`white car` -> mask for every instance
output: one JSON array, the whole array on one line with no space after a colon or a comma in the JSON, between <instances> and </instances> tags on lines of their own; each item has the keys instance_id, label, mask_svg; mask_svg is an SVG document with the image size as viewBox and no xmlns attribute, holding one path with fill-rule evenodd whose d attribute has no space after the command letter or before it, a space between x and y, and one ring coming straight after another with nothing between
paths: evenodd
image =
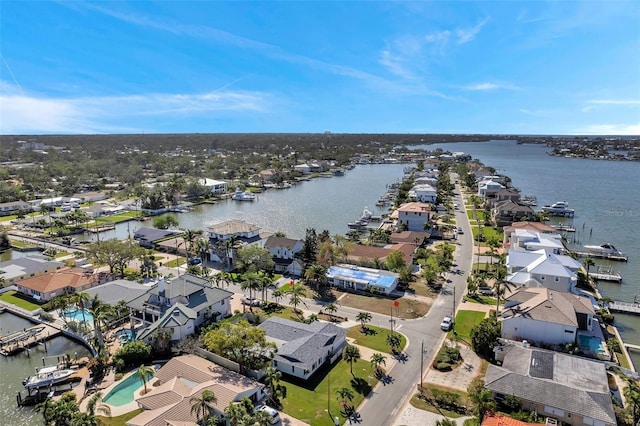
<instances>
[{"instance_id":1,"label":"white car","mask_svg":"<svg viewBox=\"0 0 640 426\"><path fill-rule=\"evenodd\" d=\"M257 405L254 410L255 412L262 411L266 412L270 415L272 419L271 424L274 425L279 423L280 422L280 418L279 413L278 411L266 405Z\"/></svg>"},{"instance_id":2,"label":"white car","mask_svg":"<svg viewBox=\"0 0 640 426\"><path fill-rule=\"evenodd\" d=\"M260 301L257 299L243 296L241 299L241 303L244 305L255 306L260 306Z\"/></svg>"},{"instance_id":3,"label":"white car","mask_svg":"<svg viewBox=\"0 0 640 426\"><path fill-rule=\"evenodd\" d=\"M444 331L448 331L451 329L453 322L451 317L447 316L445 316L442 321L440 325L440 328Z\"/></svg>"}]
</instances>

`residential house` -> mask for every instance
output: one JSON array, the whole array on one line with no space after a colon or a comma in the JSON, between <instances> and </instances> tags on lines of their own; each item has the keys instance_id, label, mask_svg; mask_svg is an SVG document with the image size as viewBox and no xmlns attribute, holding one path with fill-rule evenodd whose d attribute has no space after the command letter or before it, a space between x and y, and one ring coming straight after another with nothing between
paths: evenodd
<instances>
[{"instance_id":1,"label":"residential house","mask_svg":"<svg viewBox=\"0 0 640 426\"><path fill-rule=\"evenodd\" d=\"M132 327L136 320L141 321L145 329L141 330L138 335L152 337L152 331L163 325L172 328L173 334L172 340L176 340L194 332L195 328L231 315L231 309L230 300L234 293L218 288L212 287L207 279L187 273L181 276L170 279L160 279L157 284L150 288L143 294L127 303L130 310L130 316ZM168 315L176 315L170 319Z\"/></svg>"},{"instance_id":2,"label":"residential house","mask_svg":"<svg viewBox=\"0 0 640 426\"><path fill-rule=\"evenodd\" d=\"M209 189L212 194L218 194L227 192L228 188L227 182L213 179L205 178L201 178L203 179L199 179L199 184Z\"/></svg>"},{"instance_id":3,"label":"residential house","mask_svg":"<svg viewBox=\"0 0 640 426\"><path fill-rule=\"evenodd\" d=\"M521 288L516 291L506 298L501 317L501 336L506 339L520 341L525 340L538 346L545 345L562 345L568 343L576 343L579 329L588 333L594 333L595 311L589 298L570 293L561 292L544 288Z\"/></svg>"},{"instance_id":4,"label":"residential house","mask_svg":"<svg viewBox=\"0 0 640 426\"><path fill-rule=\"evenodd\" d=\"M496 226L502 227L527 218L534 218L536 214L534 210L529 206L520 204L510 199L504 199L506 200L496 201L492 203L493 206L491 210L492 216Z\"/></svg>"},{"instance_id":5,"label":"residential house","mask_svg":"<svg viewBox=\"0 0 640 426\"><path fill-rule=\"evenodd\" d=\"M522 229L527 231L536 232L544 234L556 233L556 229L542 222L521 221L519 222L515 222L510 225L503 228L503 245L506 250L511 246L512 234L518 229Z\"/></svg>"},{"instance_id":6,"label":"residential house","mask_svg":"<svg viewBox=\"0 0 640 426\"><path fill-rule=\"evenodd\" d=\"M390 236L393 244L398 244L402 243L407 244L412 244L416 247L420 247L427 243L429 236L423 232L411 231L402 231L398 232L392 232Z\"/></svg>"},{"instance_id":7,"label":"residential house","mask_svg":"<svg viewBox=\"0 0 640 426\"><path fill-rule=\"evenodd\" d=\"M496 349L496 358L503 363L499 366L489 365L485 377L485 387L493 392L495 398L499 400L511 395L520 399L522 408L530 411L534 411L540 416L552 417L568 425L583 425L616 426L616 420L611 399L605 364L585 358L535 348L525 347L520 343L509 343Z\"/></svg>"},{"instance_id":8,"label":"residential house","mask_svg":"<svg viewBox=\"0 0 640 426\"><path fill-rule=\"evenodd\" d=\"M518 203L520 200L520 193L517 189L513 188L506 188L498 190L494 193L493 198L490 205L491 207L495 203L508 200Z\"/></svg>"},{"instance_id":9,"label":"residential house","mask_svg":"<svg viewBox=\"0 0 640 426\"><path fill-rule=\"evenodd\" d=\"M136 230L133 236L134 239L139 242L140 246L147 248L154 248L156 243L160 241L176 235L182 232L175 230L166 230L147 227L143 227L137 230Z\"/></svg>"},{"instance_id":10,"label":"residential house","mask_svg":"<svg viewBox=\"0 0 640 426\"><path fill-rule=\"evenodd\" d=\"M0 262L0 278L2 278L10 285L14 284L17 281L22 280L61 269L64 265L62 262L50 260L42 256L38 255L39 256L29 256L15 259L3 262Z\"/></svg>"},{"instance_id":11,"label":"residential house","mask_svg":"<svg viewBox=\"0 0 640 426\"><path fill-rule=\"evenodd\" d=\"M275 263L275 272L280 273L287 273L296 276L301 276L304 272L304 266L302 262L296 259L296 255L304 248L304 241L272 235L262 241L263 247L268 250L271 254Z\"/></svg>"},{"instance_id":12,"label":"residential house","mask_svg":"<svg viewBox=\"0 0 640 426\"><path fill-rule=\"evenodd\" d=\"M505 280L517 286L534 287L544 287L554 290L564 292L571 292L575 289L577 282L577 271L581 268L581 264L570 256L553 254L541 249L534 252L524 252L509 250L506 263L508 275Z\"/></svg>"},{"instance_id":13,"label":"residential house","mask_svg":"<svg viewBox=\"0 0 640 426\"><path fill-rule=\"evenodd\" d=\"M154 382L150 391L136 400L139 407L143 409L141 413L126 422L127 426L138 426L197 425L200 420L192 408L192 399L200 398L205 390L213 391L217 401L207 404L212 416L223 417L226 408L232 403L240 402L244 398L248 398L255 406L267 397L265 385L195 355L182 355L171 359L155 373Z\"/></svg>"},{"instance_id":14,"label":"residential house","mask_svg":"<svg viewBox=\"0 0 640 426\"><path fill-rule=\"evenodd\" d=\"M128 302L146 293L149 289L149 287L138 282L120 279L109 281L84 291L92 297L97 296L99 300L110 305L115 306L121 301Z\"/></svg>"},{"instance_id":15,"label":"residential house","mask_svg":"<svg viewBox=\"0 0 640 426\"><path fill-rule=\"evenodd\" d=\"M309 324L302 323L277 317L271 317L258 326L266 333L267 340L276 344L277 352L273 359L273 366L283 373L306 380L312 376L322 365L334 363L340 356L346 344L346 331L342 328L330 323L322 321L316 321Z\"/></svg>"},{"instance_id":16,"label":"residential house","mask_svg":"<svg viewBox=\"0 0 640 426\"><path fill-rule=\"evenodd\" d=\"M398 216L396 228L399 230L418 231L428 232L424 227L429 223L431 216L430 204L428 204L417 202L411 202L402 205L397 210Z\"/></svg>"},{"instance_id":17,"label":"residential house","mask_svg":"<svg viewBox=\"0 0 640 426\"><path fill-rule=\"evenodd\" d=\"M89 273L81 268L65 268L21 280L15 282L18 292L39 301L44 302L48 301L57 296L68 293L79 292L101 284L101 275Z\"/></svg>"},{"instance_id":18,"label":"residential house","mask_svg":"<svg viewBox=\"0 0 640 426\"><path fill-rule=\"evenodd\" d=\"M32 200L28 201L34 211L39 211L42 205L50 209L61 206L66 203L71 204L77 204L81 202L81 199L73 197L56 197L41 199Z\"/></svg>"},{"instance_id":19,"label":"residential house","mask_svg":"<svg viewBox=\"0 0 640 426\"><path fill-rule=\"evenodd\" d=\"M237 248L241 246L257 242L262 238L260 232L261 228L241 220L230 220L208 227L208 233L211 246L210 255L211 260L224 263L228 262L232 266L235 261L235 253Z\"/></svg>"},{"instance_id":20,"label":"residential house","mask_svg":"<svg viewBox=\"0 0 640 426\"><path fill-rule=\"evenodd\" d=\"M294 165L294 170L299 172L303 174L309 174L313 171L312 170L311 166L306 163L302 163L295 166Z\"/></svg>"},{"instance_id":21,"label":"residential house","mask_svg":"<svg viewBox=\"0 0 640 426\"><path fill-rule=\"evenodd\" d=\"M24 201L13 201L11 202L0 203L0 216L7 216L17 214L19 211L28 212L32 210L32 206L28 202Z\"/></svg>"},{"instance_id":22,"label":"residential house","mask_svg":"<svg viewBox=\"0 0 640 426\"><path fill-rule=\"evenodd\" d=\"M540 426L540 423L529 423L521 421L502 415L490 413L486 413L482 421L481 426Z\"/></svg>"},{"instance_id":23,"label":"residential house","mask_svg":"<svg viewBox=\"0 0 640 426\"><path fill-rule=\"evenodd\" d=\"M91 202L96 202L106 200L108 199L108 195L104 192L98 191L93 191L89 192L76 193L72 197L80 200L84 203Z\"/></svg>"},{"instance_id":24,"label":"residential house","mask_svg":"<svg viewBox=\"0 0 640 426\"><path fill-rule=\"evenodd\" d=\"M413 258L416 249L415 238L413 242L403 242L394 244L390 244L383 247L355 244L350 244L346 257L343 262L355 265L373 267L377 267L385 262L388 255L395 251L399 251L403 254L403 259L407 265L413 264Z\"/></svg>"},{"instance_id":25,"label":"residential house","mask_svg":"<svg viewBox=\"0 0 640 426\"><path fill-rule=\"evenodd\" d=\"M518 228L510 232L509 241L509 249L515 251L535 251L543 249L550 253L559 254L565 254L566 250L562 241L562 236L555 232L542 232Z\"/></svg>"},{"instance_id":26,"label":"residential house","mask_svg":"<svg viewBox=\"0 0 640 426\"><path fill-rule=\"evenodd\" d=\"M484 199L491 198L500 190L505 189L505 186L498 182L491 180L486 180L478 183L478 196Z\"/></svg>"},{"instance_id":27,"label":"residential house","mask_svg":"<svg viewBox=\"0 0 640 426\"><path fill-rule=\"evenodd\" d=\"M428 203L435 204L437 197L437 192L434 187L429 184L418 184L420 185L415 185L410 189L408 193L408 197L413 200L422 203Z\"/></svg>"},{"instance_id":28,"label":"residential house","mask_svg":"<svg viewBox=\"0 0 640 426\"><path fill-rule=\"evenodd\" d=\"M330 266L326 273L327 278L330 285L347 290L364 291L374 293L379 293L389 295L395 290L399 282L399 274L384 270L360 267L344 264L338 265Z\"/></svg>"}]
</instances>

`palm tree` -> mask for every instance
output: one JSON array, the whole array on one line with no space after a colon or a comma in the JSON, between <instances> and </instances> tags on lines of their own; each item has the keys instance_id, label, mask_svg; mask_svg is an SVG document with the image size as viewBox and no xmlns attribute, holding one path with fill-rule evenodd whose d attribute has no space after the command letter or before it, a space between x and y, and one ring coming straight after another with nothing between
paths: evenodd
<instances>
[{"instance_id":1,"label":"palm tree","mask_svg":"<svg viewBox=\"0 0 640 426\"><path fill-rule=\"evenodd\" d=\"M85 307L88 306L88 302L91 300L91 296L88 293L81 291L73 293L71 297L74 304L79 311L80 309L82 313L83 323L87 324L86 323L86 311Z\"/></svg>"},{"instance_id":2,"label":"palm tree","mask_svg":"<svg viewBox=\"0 0 640 426\"><path fill-rule=\"evenodd\" d=\"M149 377L155 373L155 369L151 366L141 365L136 372L137 376L140 378L144 385L144 392L146 395L147 391L147 384Z\"/></svg>"},{"instance_id":3,"label":"palm tree","mask_svg":"<svg viewBox=\"0 0 640 426\"><path fill-rule=\"evenodd\" d=\"M104 341L102 333L102 327L108 319L113 316L115 312L114 308L110 305L101 301L97 293L96 295L91 299L87 310L91 315L93 319L93 325L96 342L99 349L104 348Z\"/></svg>"},{"instance_id":4,"label":"palm tree","mask_svg":"<svg viewBox=\"0 0 640 426\"><path fill-rule=\"evenodd\" d=\"M582 263L586 270L586 275L588 284L590 282L589 277L589 273L590 267L595 265L595 264L594 260L590 257L588 257L584 259Z\"/></svg>"},{"instance_id":5,"label":"palm tree","mask_svg":"<svg viewBox=\"0 0 640 426\"><path fill-rule=\"evenodd\" d=\"M204 263L206 261L204 260L209 260L209 252L212 247L211 246L210 240L205 238L199 238L196 242L196 251L200 256Z\"/></svg>"},{"instance_id":6,"label":"palm tree","mask_svg":"<svg viewBox=\"0 0 640 426\"><path fill-rule=\"evenodd\" d=\"M300 303L304 304L303 298L306 294L306 290L302 284L295 284L289 289L288 293L290 298L290 304L294 307L294 311L298 313L297 307Z\"/></svg>"},{"instance_id":7,"label":"palm tree","mask_svg":"<svg viewBox=\"0 0 640 426\"><path fill-rule=\"evenodd\" d=\"M393 334L389 334L386 338L386 343L390 346L393 353L396 353L401 344L401 339L399 334L397 333L391 333Z\"/></svg>"},{"instance_id":8,"label":"palm tree","mask_svg":"<svg viewBox=\"0 0 640 426\"><path fill-rule=\"evenodd\" d=\"M263 378L265 386L269 391L269 400L273 405L277 407L281 405L280 398L285 398L287 389L286 387L280 384L280 380L282 375L274 366L269 366L265 369Z\"/></svg>"},{"instance_id":9,"label":"palm tree","mask_svg":"<svg viewBox=\"0 0 640 426\"><path fill-rule=\"evenodd\" d=\"M235 402L230 402L228 406L224 410L226 420L233 426L240 426L244 418L247 414L246 408L240 403Z\"/></svg>"},{"instance_id":10,"label":"palm tree","mask_svg":"<svg viewBox=\"0 0 640 426\"><path fill-rule=\"evenodd\" d=\"M337 398L341 401L343 408L347 408L347 401L351 402L353 400L354 396L353 391L347 387L343 387L336 390Z\"/></svg>"},{"instance_id":11,"label":"palm tree","mask_svg":"<svg viewBox=\"0 0 640 426\"><path fill-rule=\"evenodd\" d=\"M333 314L338 310L337 306L333 303L329 303L324 306L324 311L328 313L332 320L333 318Z\"/></svg>"},{"instance_id":12,"label":"palm tree","mask_svg":"<svg viewBox=\"0 0 640 426\"><path fill-rule=\"evenodd\" d=\"M102 397L102 392L95 392L89 400L86 408L88 412L93 417L97 411L110 418L111 418L111 409L109 405L101 403Z\"/></svg>"},{"instance_id":13,"label":"palm tree","mask_svg":"<svg viewBox=\"0 0 640 426\"><path fill-rule=\"evenodd\" d=\"M351 345L347 345L344 350L343 354L343 358L350 364L350 371L352 375L353 376L354 376L353 371L353 362L360 358L360 352L358 348L358 347Z\"/></svg>"},{"instance_id":14,"label":"palm tree","mask_svg":"<svg viewBox=\"0 0 640 426\"><path fill-rule=\"evenodd\" d=\"M272 293L272 295L275 300L276 304L278 304L280 299L285 296L286 290L283 288L276 288Z\"/></svg>"},{"instance_id":15,"label":"palm tree","mask_svg":"<svg viewBox=\"0 0 640 426\"><path fill-rule=\"evenodd\" d=\"M511 283L501 278L496 278L493 287L495 291L496 295L496 319L499 315L499 309L500 299L506 290L512 290L515 286Z\"/></svg>"},{"instance_id":16,"label":"palm tree","mask_svg":"<svg viewBox=\"0 0 640 426\"><path fill-rule=\"evenodd\" d=\"M326 279L326 273L327 269L323 265L315 263L305 270L305 278L308 282L312 282L315 284L316 292L319 288L321 283L323 283Z\"/></svg>"},{"instance_id":17,"label":"palm tree","mask_svg":"<svg viewBox=\"0 0 640 426\"><path fill-rule=\"evenodd\" d=\"M370 364L371 362L372 367L374 367L376 371L376 373L380 373L381 371L380 365L386 365L386 357L384 356L380 353L373 353L370 359Z\"/></svg>"},{"instance_id":18,"label":"palm tree","mask_svg":"<svg viewBox=\"0 0 640 426\"><path fill-rule=\"evenodd\" d=\"M194 242L196 241L197 237L201 235L203 231L191 229L187 229L183 234L183 238L185 242L185 249L188 261L191 258L190 254L193 250Z\"/></svg>"},{"instance_id":19,"label":"palm tree","mask_svg":"<svg viewBox=\"0 0 640 426\"><path fill-rule=\"evenodd\" d=\"M202 425L206 425L209 412L208 408L208 404L213 404L217 402L217 399L213 391L206 389L202 392L200 397L195 396L190 398L191 408L190 414L192 415L195 413L199 423L200 416L200 412L202 415Z\"/></svg>"},{"instance_id":20,"label":"palm tree","mask_svg":"<svg viewBox=\"0 0 640 426\"><path fill-rule=\"evenodd\" d=\"M360 321L361 325L361 330L364 331L366 327L366 324L371 321L372 317L370 313L362 311L357 314L356 319L358 321Z\"/></svg>"}]
</instances>

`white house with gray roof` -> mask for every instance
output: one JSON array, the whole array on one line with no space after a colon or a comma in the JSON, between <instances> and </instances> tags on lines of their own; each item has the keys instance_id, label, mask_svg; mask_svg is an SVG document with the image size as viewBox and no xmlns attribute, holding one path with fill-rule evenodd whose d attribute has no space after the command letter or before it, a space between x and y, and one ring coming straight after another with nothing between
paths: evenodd
<instances>
[{"instance_id":1,"label":"white house with gray roof","mask_svg":"<svg viewBox=\"0 0 640 426\"><path fill-rule=\"evenodd\" d=\"M92 297L96 295L103 302L111 305L115 305L121 301L128 302L146 293L149 289L149 287L134 281L120 279L116 280L113 280L84 291Z\"/></svg>"},{"instance_id":2,"label":"white house with gray roof","mask_svg":"<svg viewBox=\"0 0 640 426\"><path fill-rule=\"evenodd\" d=\"M544 287L563 292L573 292L577 283L577 273L582 265L577 261L569 256L552 254L542 249L534 252L522 252L511 250L508 253L506 265L509 274L505 279L509 282L518 286L533 287Z\"/></svg>"},{"instance_id":3,"label":"white house with gray roof","mask_svg":"<svg viewBox=\"0 0 640 426\"><path fill-rule=\"evenodd\" d=\"M332 363L339 358L346 343L346 331L336 325L322 321L318 321L307 324L276 317L271 317L258 326L265 331L267 340L276 344L277 350L273 360L273 366L283 373L303 379L309 379L323 364Z\"/></svg>"},{"instance_id":4,"label":"white house with gray roof","mask_svg":"<svg viewBox=\"0 0 640 426\"><path fill-rule=\"evenodd\" d=\"M616 426L616 421L610 394L605 364L585 358L535 348L525 347L518 343L509 342L496 348L496 359L503 362L501 366L489 365L485 377L485 387L493 392L495 398L499 400L511 395L518 397L521 401L522 408L531 411L535 411L538 415L551 417L569 425Z\"/></svg>"},{"instance_id":5,"label":"white house with gray roof","mask_svg":"<svg viewBox=\"0 0 640 426\"><path fill-rule=\"evenodd\" d=\"M149 289L143 294L127 303L130 310L130 317L132 325L137 320L141 321L146 329L150 328L157 329L160 324L155 324L159 321L173 329L173 324L181 330L172 330L175 336L184 336L187 329L192 331L197 327L231 315L231 308L230 301L233 293L223 289L211 287L208 280L189 274L185 274L179 277L170 279L160 279L158 283ZM167 312L172 312L172 318L167 317ZM137 336L144 335L144 328Z\"/></svg>"},{"instance_id":6,"label":"white house with gray roof","mask_svg":"<svg viewBox=\"0 0 640 426\"><path fill-rule=\"evenodd\" d=\"M289 238L272 235L261 241L263 247L269 251L275 263L275 272L282 273L288 273L295 276L301 276L304 271L304 268L301 262L295 260L297 254L303 249L304 245L303 241Z\"/></svg>"},{"instance_id":7,"label":"white house with gray roof","mask_svg":"<svg viewBox=\"0 0 640 426\"><path fill-rule=\"evenodd\" d=\"M595 311L589 298L570 293L556 291L545 288L521 288L505 299L505 305L501 315L501 336L506 339L521 341L525 340L536 345L558 345L576 342L579 330L594 332L595 316Z\"/></svg>"}]
</instances>

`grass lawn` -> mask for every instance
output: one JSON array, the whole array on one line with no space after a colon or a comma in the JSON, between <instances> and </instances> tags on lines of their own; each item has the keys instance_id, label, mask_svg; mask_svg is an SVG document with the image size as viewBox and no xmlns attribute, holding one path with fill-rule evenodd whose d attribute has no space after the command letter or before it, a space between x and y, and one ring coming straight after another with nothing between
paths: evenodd
<instances>
[{"instance_id":1,"label":"grass lawn","mask_svg":"<svg viewBox=\"0 0 640 426\"><path fill-rule=\"evenodd\" d=\"M30 248L34 248L38 246L37 245L29 243L24 242L19 240L11 239L10 242L11 246L20 249Z\"/></svg>"},{"instance_id":2,"label":"grass lawn","mask_svg":"<svg viewBox=\"0 0 640 426\"><path fill-rule=\"evenodd\" d=\"M431 305L409 298L401 298L393 300L385 297L373 295L362 295L350 293L344 293L345 295L338 301L342 305L347 306L364 311L390 315L393 308L393 317L414 319L424 316L428 311ZM336 298L340 298L343 293L334 291ZM397 308L393 306L394 300L400 304ZM338 309L337 315L340 315L340 310Z\"/></svg>"},{"instance_id":3,"label":"grass lawn","mask_svg":"<svg viewBox=\"0 0 640 426\"><path fill-rule=\"evenodd\" d=\"M361 332L361 325L355 326L350 328L346 336L354 339L356 344L368 347L376 351L386 353L390 353L390 348L385 339L392 333L389 329L377 327L367 324L365 333ZM404 350L406 343L406 339L404 335L400 334L401 341L400 350Z\"/></svg>"},{"instance_id":4,"label":"grass lawn","mask_svg":"<svg viewBox=\"0 0 640 426\"><path fill-rule=\"evenodd\" d=\"M97 219L98 224L102 222L117 223L133 219L139 217L141 213L134 211L125 212L120 214L109 216L103 216Z\"/></svg>"},{"instance_id":5,"label":"grass lawn","mask_svg":"<svg viewBox=\"0 0 640 426\"><path fill-rule=\"evenodd\" d=\"M8 216L4 216L0 217L0 222L8 221L13 220L17 218L17 215L10 215Z\"/></svg>"},{"instance_id":6,"label":"grass lawn","mask_svg":"<svg viewBox=\"0 0 640 426\"><path fill-rule=\"evenodd\" d=\"M336 391L344 387L350 389L353 393L354 397L350 404L357 408L365 397L377 383L371 365L368 361L360 359L353 363L353 377L350 371L350 364L342 360L337 363L331 368L326 367L320 370L307 382L280 381L287 389L287 397L283 400L284 412L313 426L333 426L332 416L337 416L342 419L341 424L347 419L342 415ZM330 405L330 414L327 410Z\"/></svg>"},{"instance_id":7,"label":"grass lawn","mask_svg":"<svg viewBox=\"0 0 640 426\"><path fill-rule=\"evenodd\" d=\"M631 366L629 361L627 357L621 352L615 351L616 358L617 358L619 363L622 368L630 369Z\"/></svg>"},{"instance_id":8,"label":"grass lawn","mask_svg":"<svg viewBox=\"0 0 640 426\"><path fill-rule=\"evenodd\" d=\"M69 252L63 251L58 251L55 256L55 259L58 259L62 257L69 256L70 254Z\"/></svg>"},{"instance_id":9,"label":"grass lawn","mask_svg":"<svg viewBox=\"0 0 640 426\"><path fill-rule=\"evenodd\" d=\"M9 291L0 295L0 300L18 307L29 311L33 311L39 309L40 305L36 304L17 295L16 296L17 291Z\"/></svg>"},{"instance_id":10,"label":"grass lawn","mask_svg":"<svg viewBox=\"0 0 640 426\"><path fill-rule=\"evenodd\" d=\"M180 265L182 265L186 263L186 259L182 257L178 257L178 258L167 262L164 266L165 266L168 268L174 268Z\"/></svg>"},{"instance_id":11,"label":"grass lawn","mask_svg":"<svg viewBox=\"0 0 640 426\"><path fill-rule=\"evenodd\" d=\"M470 340L470 332L472 327L480 322L485 318L486 314L485 312L465 310L459 310L456 316L455 325L455 330L457 334L457 338L469 342ZM449 332L449 337L453 339L454 338L453 331Z\"/></svg>"},{"instance_id":12,"label":"grass lawn","mask_svg":"<svg viewBox=\"0 0 640 426\"><path fill-rule=\"evenodd\" d=\"M107 418L109 417L96 416L100 424L106 426L126 426L126 422L136 416L144 410L141 409L137 409L119 416L113 417Z\"/></svg>"},{"instance_id":13,"label":"grass lawn","mask_svg":"<svg viewBox=\"0 0 640 426\"><path fill-rule=\"evenodd\" d=\"M496 304L496 298L488 296L478 295L475 297L470 297L465 295L463 299L467 302L481 304L486 305L490 305L495 306ZM502 297L501 299L501 304L503 304Z\"/></svg>"},{"instance_id":14,"label":"grass lawn","mask_svg":"<svg viewBox=\"0 0 640 426\"><path fill-rule=\"evenodd\" d=\"M458 404L464 406L468 405L467 393L461 391L437 385L424 385L424 391L426 398L421 397L419 393L413 395L410 402L414 407L446 416L446 417L457 418L462 416L462 414L449 410L437 407L432 399L434 390L439 391L445 391L458 395Z\"/></svg>"}]
</instances>

